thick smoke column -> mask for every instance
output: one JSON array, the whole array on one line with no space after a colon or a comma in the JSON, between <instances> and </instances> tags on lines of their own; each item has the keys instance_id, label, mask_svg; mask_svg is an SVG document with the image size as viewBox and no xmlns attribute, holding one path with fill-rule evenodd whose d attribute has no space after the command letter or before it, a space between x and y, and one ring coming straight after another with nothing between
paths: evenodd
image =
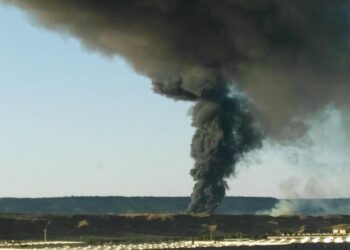
<instances>
[{"instance_id":1,"label":"thick smoke column","mask_svg":"<svg viewBox=\"0 0 350 250\"><path fill-rule=\"evenodd\" d=\"M189 211L198 212L206 211L213 212L221 202L228 187L224 178L230 176L234 171L234 167L243 153L260 146L260 137L253 125L251 114L244 110L238 99L226 97L227 93L223 92L221 96L217 96L210 98L204 98L198 101L194 108L193 115L193 125L197 129L192 141L192 150L191 154L195 161L195 167L191 170L191 174L196 182L191 198L193 202L190 204Z\"/></svg>"},{"instance_id":2,"label":"thick smoke column","mask_svg":"<svg viewBox=\"0 0 350 250\"><path fill-rule=\"evenodd\" d=\"M196 129L192 144L192 156L195 160L195 167L190 171L196 182L189 211L214 211L224 196L227 185L224 179L234 173L234 166L244 153L261 145L259 133L251 114L254 105L254 115L267 136L276 139L298 137L306 130L304 119L331 103L336 106L348 107L350 67L349 30L349 9L347 0L294 0L288 1L270 0L98 0L0 0L5 3L14 4L31 14L35 22L47 28L77 36L86 47L109 56L117 54L126 58L136 71L152 79L154 91L171 98L196 102L193 111L193 125ZM233 85L251 99L250 104L231 90Z\"/></svg>"},{"instance_id":3,"label":"thick smoke column","mask_svg":"<svg viewBox=\"0 0 350 250\"><path fill-rule=\"evenodd\" d=\"M254 123L253 118L247 109L248 108L245 104L245 100L238 96L234 96L227 85L228 81L223 79L222 75L212 72L208 69L205 73L196 71L195 75L191 77L191 84L197 85L197 92L191 92L183 88L184 83L182 79L172 79L161 82L153 82L154 91L175 99L197 101L192 111L193 120L192 124L196 129L195 135L193 136L191 148L191 155L195 161L195 167L191 170L191 174L196 182L191 196L192 201L189 207L189 211L194 212L214 212L225 196L225 192L228 187L225 179L234 173L234 167L244 153L261 146L261 137L259 132Z\"/></svg>"}]
</instances>

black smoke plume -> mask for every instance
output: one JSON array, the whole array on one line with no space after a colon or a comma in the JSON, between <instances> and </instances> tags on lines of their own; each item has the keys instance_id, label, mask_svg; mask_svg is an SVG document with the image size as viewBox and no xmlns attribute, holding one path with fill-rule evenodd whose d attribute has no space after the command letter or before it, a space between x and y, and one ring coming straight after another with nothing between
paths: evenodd
<instances>
[{"instance_id":1,"label":"black smoke plume","mask_svg":"<svg viewBox=\"0 0 350 250\"><path fill-rule=\"evenodd\" d=\"M99 51L106 55L120 55L127 59L136 71L152 79L155 92L177 100L194 101L193 125L197 129L192 142L192 156L195 160L195 167L190 171L196 182L189 211L214 211L222 199L227 188L225 178L234 174L234 167L244 153L261 145L260 134L252 117L252 109L266 136L277 139L298 136L306 130L303 120L331 103L336 106L348 107L349 85L349 14L348 1L344 0L192 0L10 0L0 0L5 3L14 4L30 13L36 23L51 29L78 37L87 48ZM243 91L252 100L250 104L232 89Z\"/></svg>"},{"instance_id":2,"label":"black smoke plume","mask_svg":"<svg viewBox=\"0 0 350 250\"><path fill-rule=\"evenodd\" d=\"M189 211L194 212L208 212L212 213L220 204L225 195L226 189L229 187L224 179L228 177L234 172L234 168L239 159L244 153L261 146L261 136L258 129L255 126L253 118L251 114L248 110L242 97L234 96L228 85L229 81L222 78L222 75L208 69L204 72L197 72L190 77L189 83L184 82L182 78L169 79L162 81L153 81L153 88L155 92L179 100L184 100L195 101L196 103L192 111L192 124L196 129L195 135L193 136L191 148L191 155L195 162L195 166L190 172L196 183L193 189ZM191 84L196 87L196 91L186 89L183 84Z\"/></svg>"}]
</instances>

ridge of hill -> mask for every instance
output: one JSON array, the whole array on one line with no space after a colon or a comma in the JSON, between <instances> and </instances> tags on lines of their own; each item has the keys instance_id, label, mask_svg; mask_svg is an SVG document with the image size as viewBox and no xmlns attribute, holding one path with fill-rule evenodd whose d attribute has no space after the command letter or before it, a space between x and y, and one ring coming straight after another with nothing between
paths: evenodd
<instances>
[{"instance_id":1,"label":"ridge of hill","mask_svg":"<svg viewBox=\"0 0 350 250\"><path fill-rule=\"evenodd\" d=\"M0 198L0 213L33 214L62 214L68 215L79 214L83 215L94 214L98 215L115 214L140 213L185 213L188 205L190 201L190 197L135 197L113 196L71 196L69 197L37 198ZM291 214L300 214L318 216L329 214L337 214L350 215L350 199L346 198L328 199L301 199L281 200L269 197L237 197L227 196L224 200L216 212L219 214L236 215L243 215L266 214L274 215Z\"/></svg>"},{"instance_id":2,"label":"ridge of hill","mask_svg":"<svg viewBox=\"0 0 350 250\"><path fill-rule=\"evenodd\" d=\"M0 213L19 213L42 214L114 214L137 213L182 213L186 212L187 207L190 202L190 197L136 197L114 196L71 196L69 197L39 198L0 198ZM255 214L257 211L270 209L277 204L278 200L274 198L256 197L226 197L221 205L216 212L223 214Z\"/></svg>"}]
</instances>

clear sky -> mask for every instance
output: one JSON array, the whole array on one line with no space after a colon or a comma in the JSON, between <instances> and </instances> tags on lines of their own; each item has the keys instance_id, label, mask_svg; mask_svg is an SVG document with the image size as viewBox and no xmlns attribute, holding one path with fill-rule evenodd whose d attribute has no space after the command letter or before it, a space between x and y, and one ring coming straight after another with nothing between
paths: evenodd
<instances>
[{"instance_id":1,"label":"clear sky","mask_svg":"<svg viewBox=\"0 0 350 250\"><path fill-rule=\"evenodd\" d=\"M121 57L108 58L86 50L76 39L33 26L24 13L14 8L0 6L0 197L39 197L80 195L179 196L190 195L193 183L189 173L193 163L190 157L190 145L193 132L190 118L187 113L191 103L176 102L152 93L150 80L135 73ZM310 122L311 132L291 147L267 142L263 149L248 156L237 168L237 176L229 180L230 189L228 195L254 196L311 197L350 196L350 192L338 184L346 185L350 174L347 165L349 154L341 112L330 109Z\"/></svg>"}]
</instances>

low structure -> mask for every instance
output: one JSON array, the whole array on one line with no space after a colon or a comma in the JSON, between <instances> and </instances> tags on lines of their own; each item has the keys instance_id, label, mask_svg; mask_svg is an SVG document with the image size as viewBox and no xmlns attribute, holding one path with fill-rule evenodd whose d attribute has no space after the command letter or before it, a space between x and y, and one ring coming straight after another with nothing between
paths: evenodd
<instances>
[{"instance_id":1,"label":"low structure","mask_svg":"<svg viewBox=\"0 0 350 250\"><path fill-rule=\"evenodd\" d=\"M346 235L347 233L345 229L333 229L332 234L335 235Z\"/></svg>"}]
</instances>

